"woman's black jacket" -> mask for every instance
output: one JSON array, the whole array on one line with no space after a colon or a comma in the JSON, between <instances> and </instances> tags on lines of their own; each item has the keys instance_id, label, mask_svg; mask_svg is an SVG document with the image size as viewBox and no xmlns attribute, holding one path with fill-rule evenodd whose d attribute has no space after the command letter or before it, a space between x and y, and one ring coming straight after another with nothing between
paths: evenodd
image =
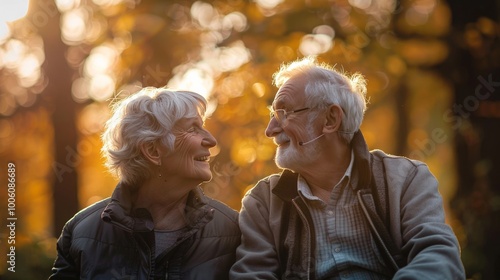
<instances>
[{"instance_id":1,"label":"woman's black jacket","mask_svg":"<svg viewBox=\"0 0 500 280\"><path fill-rule=\"evenodd\" d=\"M185 213L188 221L187 231L178 240L172 249L155 258L153 222L150 213L144 209L131 210L131 194L124 185L119 184L111 197L85 208L67 222L57 243L57 256L49 279L136 279L227 279L229 270L235 259L235 251L240 242L240 233L237 222L238 213L222 203L205 196L199 187L189 194Z\"/></svg>"}]
</instances>

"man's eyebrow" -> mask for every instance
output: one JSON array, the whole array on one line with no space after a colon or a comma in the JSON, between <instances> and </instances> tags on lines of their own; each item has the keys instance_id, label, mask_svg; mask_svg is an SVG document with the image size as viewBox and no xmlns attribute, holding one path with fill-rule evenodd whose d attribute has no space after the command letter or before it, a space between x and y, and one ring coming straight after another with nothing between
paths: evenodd
<instances>
[{"instance_id":1,"label":"man's eyebrow","mask_svg":"<svg viewBox=\"0 0 500 280\"><path fill-rule=\"evenodd\" d=\"M286 106L284 106L285 102L283 99L284 98L279 98L275 100L274 100L272 104L271 103L271 108L281 108Z\"/></svg>"}]
</instances>

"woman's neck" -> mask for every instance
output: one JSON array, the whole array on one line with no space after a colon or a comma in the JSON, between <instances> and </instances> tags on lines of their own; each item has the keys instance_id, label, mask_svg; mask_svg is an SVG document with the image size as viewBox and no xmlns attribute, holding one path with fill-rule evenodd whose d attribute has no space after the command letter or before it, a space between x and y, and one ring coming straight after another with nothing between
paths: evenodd
<instances>
[{"instance_id":1,"label":"woman's neck","mask_svg":"<svg viewBox=\"0 0 500 280\"><path fill-rule=\"evenodd\" d=\"M151 183L145 183L139 188L134 205L135 208L144 208L148 210L152 216L155 225L155 229L168 230L175 230L186 226L185 214L185 209L190 189L188 189L182 186L169 186L156 183L156 185Z\"/></svg>"}]
</instances>

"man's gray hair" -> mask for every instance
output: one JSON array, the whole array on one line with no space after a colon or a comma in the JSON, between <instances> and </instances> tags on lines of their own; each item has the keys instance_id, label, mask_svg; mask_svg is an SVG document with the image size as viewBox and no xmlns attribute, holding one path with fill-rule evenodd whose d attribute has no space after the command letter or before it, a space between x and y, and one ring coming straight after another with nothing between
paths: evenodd
<instances>
[{"instance_id":1,"label":"man's gray hair","mask_svg":"<svg viewBox=\"0 0 500 280\"><path fill-rule=\"evenodd\" d=\"M104 132L102 136L103 146L101 151L106 161L105 166L123 182L132 185L136 185L151 176L157 170L150 170L151 163L146 159L141 151L142 144L150 148L163 147L170 153L174 148L175 137L172 132L173 127L179 119L196 117L199 115L203 118L206 111L207 103L204 97L196 93L187 91L176 91L163 88L146 87L134 94L114 104L111 117L106 123Z\"/></svg>"},{"instance_id":2,"label":"man's gray hair","mask_svg":"<svg viewBox=\"0 0 500 280\"><path fill-rule=\"evenodd\" d=\"M273 84L280 88L290 78L303 75L306 79L305 91L306 99L307 100L305 105L311 108L325 108L334 104L340 106L343 111L343 121L339 132L341 137L348 143L351 141L354 134L360 127L367 107L366 92L366 79L359 73L355 73L350 75L327 64L317 62L316 58L312 56L308 56L297 60L287 64L283 64L277 72L273 74Z\"/></svg>"}]
</instances>

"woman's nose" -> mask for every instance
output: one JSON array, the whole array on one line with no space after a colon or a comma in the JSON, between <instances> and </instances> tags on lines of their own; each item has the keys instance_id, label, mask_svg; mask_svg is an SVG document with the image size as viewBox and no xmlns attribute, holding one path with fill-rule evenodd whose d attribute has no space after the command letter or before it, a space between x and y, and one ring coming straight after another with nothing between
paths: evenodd
<instances>
[{"instance_id":1,"label":"woman's nose","mask_svg":"<svg viewBox=\"0 0 500 280\"><path fill-rule=\"evenodd\" d=\"M205 130L205 134L206 134L202 141L202 145L208 147L213 147L217 145L217 141L211 133L207 130Z\"/></svg>"}]
</instances>

